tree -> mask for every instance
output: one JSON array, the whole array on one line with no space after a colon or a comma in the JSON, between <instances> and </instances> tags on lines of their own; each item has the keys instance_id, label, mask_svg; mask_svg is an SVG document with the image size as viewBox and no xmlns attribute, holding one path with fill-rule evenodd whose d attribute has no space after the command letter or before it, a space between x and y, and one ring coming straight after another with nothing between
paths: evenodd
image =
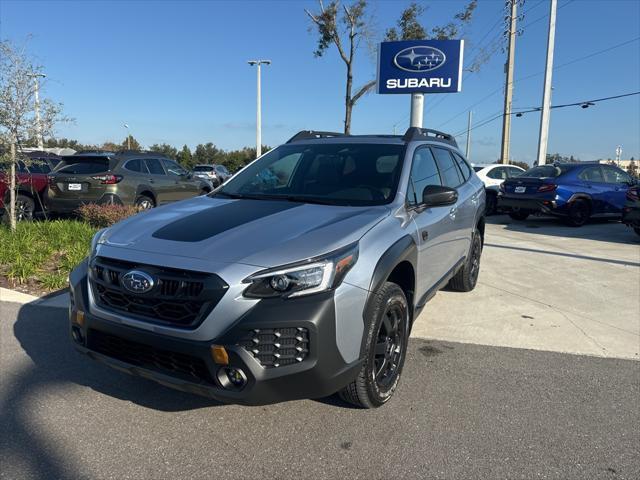
<instances>
[{"instance_id":1,"label":"tree","mask_svg":"<svg viewBox=\"0 0 640 480\"><path fill-rule=\"evenodd\" d=\"M178 152L176 148L170 145L164 143L162 144L156 144L152 145L149 149L150 151L157 152L161 153L167 157L175 160L177 158Z\"/></svg>"},{"instance_id":2,"label":"tree","mask_svg":"<svg viewBox=\"0 0 640 480\"><path fill-rule=\"evenodd\" d=\"M35 85L34 78L43 70L40 66L33 63L26 53L24 47L18 49L11 43L7 41L0 41L0 137L3 144L10 145L10 169L8 181L10 195L9 204L10 229L15 230L16 222L15 214L16 208L16 148L21 145L24 139L33 138L39 134L43 136L52 136L56 123L72 120L62 115L62 104L54 102L48 98L40 99L40 121L36 123L35 108Z\"/></svg>"},{"instance_id":3,"label":"tree","mask_svg":"<svg viewBox=\"0 0 640 480\"><path fill-rule=\"evenodd\" d=\"M193 154L193 160L194 164L211 164L220 163L219 161L223 155L223 151L216 147L211 141L205 144L201 144L197 145L195 150Z\"/></svg>"},{"instance_id":4,"label":"tree","mask_svg":"<svg viewBox=\"0 0 640 480\"><path fill-rule=\"evenodd\" d=\"M524 170L528 170L530 167L526 162L516 161L511 160L510 163L512 165L517 166L524 169ZM500 163L502 162L498 162L496 163Z\"/></svg>"},{"instance_id":5,"label":"tree","mask_svg":"<svg viewBox=\"0 0 640 480\"><path fill-rule=\"evenodd\" d=\"M189 170L191 170L195 164L193 161L191 152L188 146L184 145L181 151L177 153L176 158L179 163L184 167Z\"/></svg>"},{"instance_id":6,"label":"tree","mask_svg":"<svg viewBox=\"0 0 640 480\"><path fill-rule=\"evenodd\" d=\"M637 177L639 176L638 167L632 157L628 166L627 167L626 171L633 177Z\"/></svg>"},{"instance_id":7,"label":"tree","mask_svg":"<svg viewBox=\"0 0 640 480\"><path fill-rule=\"evenodd\" d=\"M375 86L375 80L369 80L353 94L353 69L356 53L360 44L361 40L370 41L375 20L367 14L367 0L357 0L350 5L341 4L339 0L333 0L325 7L323 1L319 0L319 11L315 13L305 10L319 36L317 47L314 53L314 57L322 57L331 46L335 46L346 68L345 114L344 121L344 133L349 134L351 130L352 111L358 100ZM397 27L392 27L386 31L386 40L401 40L434 38L439 39L448 39L456 36L461 26L469 22L476 7L476 0L472 0L461 13L456 14L453 21L441 26L432 27L430 34L420 23L419 18L424 12L424 8L420 5L413 3L403 11L397 23Z\"/></svg>"},{"instance_id":8,"label":"tree","mask_svg":"<svg viewBox=\"0 0 640 480\"><path fill-rule=\"evenodd\" d=\"M132 135L128 135L119 146L118 150L126 150L139 151L142 149L140 144L139 143Z\"/></svg>"}]
</instances>

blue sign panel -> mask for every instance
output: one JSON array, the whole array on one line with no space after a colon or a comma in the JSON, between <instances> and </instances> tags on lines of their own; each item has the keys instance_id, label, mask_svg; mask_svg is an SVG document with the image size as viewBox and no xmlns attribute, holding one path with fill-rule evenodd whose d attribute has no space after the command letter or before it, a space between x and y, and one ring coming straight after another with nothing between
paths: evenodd
<instances>
[{"instance_id":1,"label":"blue sign panel","mask_svg":"<svg viewBox=\"0 0 640 480\"><path fill-rule=\"evenodd\" d=\"M464 40L415 40L411 41L383 42L379 46L378 57L377 90L379 94L438 93L457 92L461 91L463 56Z\"/></svg>"}]
</instances>

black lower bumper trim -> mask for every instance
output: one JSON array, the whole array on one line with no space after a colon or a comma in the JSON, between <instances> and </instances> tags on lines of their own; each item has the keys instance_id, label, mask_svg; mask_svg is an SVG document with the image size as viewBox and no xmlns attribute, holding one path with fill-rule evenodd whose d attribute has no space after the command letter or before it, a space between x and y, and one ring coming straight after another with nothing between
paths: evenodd
<instances>
[{"instance_id":1,"label":"black lower bumper trim","mask_svg":"<svg viewBox=\"0 0 640 480\"><path fill-rule=\"evenodd\" d=\"M342 359L336 344L335 310L332 292L289 300L273 299L262 300L220 337L203 342L181 339L104 320L89 313L85 263L71 273L70 284L76 309L85 311L83 334L86 341L83 345L74 342L77 349L100 362L127 373L153 380L176 389L206 396L223 402L251 405L259 405L304 398L321 398L335 393L353 380L360 370L361 360L348 364ZM247 332L256 329L283 328L302 327L308 331L308 353L302 362L266 369L251 352L240 345ZM210 350L211 344L224 345L229 355L229 365L242 370L247 380L243 388L238 390L224 388L217 377L221 366L214 364ZM107 347L102 343L104 338L108 338Z\"/></svg>"}]
</instances>

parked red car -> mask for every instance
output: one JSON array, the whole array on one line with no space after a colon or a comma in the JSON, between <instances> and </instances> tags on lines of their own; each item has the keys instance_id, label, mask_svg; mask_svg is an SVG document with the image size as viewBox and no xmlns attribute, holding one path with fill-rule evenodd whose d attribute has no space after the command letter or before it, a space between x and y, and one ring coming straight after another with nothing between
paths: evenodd
<instances>
[{"instance_id":1,"label":"parked red car","mask_svg":"<svg viewBox=\"0 0 640 480\"><path fill-rule=\"evenodd\" d=\"M35 214L43 210L43 196L46 191L48 184L47 172L50 171L49 165L43 162L42 164L34 160L28 167L24 162L19 161L17 171L17 181L18 185L16 201L16 217L18 221L32 220ZM10 177L8 171L0 171L0 217L3 221L8 222L8 216L10 193L9 185L10 181Z\"/></svg>"}]
</instances>

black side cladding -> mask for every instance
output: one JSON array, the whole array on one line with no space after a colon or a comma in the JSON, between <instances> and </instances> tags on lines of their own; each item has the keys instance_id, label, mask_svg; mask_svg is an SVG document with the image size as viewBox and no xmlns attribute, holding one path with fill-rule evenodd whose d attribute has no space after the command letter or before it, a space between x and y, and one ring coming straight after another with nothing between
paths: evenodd
<instances>
[{"instance_id":1,"label":"black side cladding","mask_svg":"<svg viewBox=\"0 0 640 480\"><path fill-rule=\"evenodd\" d=\"M284 211L301 206L303 204L281 201L247 200L241 199L222 205L209 208L177 220L157 230L152 236L160 239L185 242L199 242L244 224Z\"/></svg>"}]
</instances>

